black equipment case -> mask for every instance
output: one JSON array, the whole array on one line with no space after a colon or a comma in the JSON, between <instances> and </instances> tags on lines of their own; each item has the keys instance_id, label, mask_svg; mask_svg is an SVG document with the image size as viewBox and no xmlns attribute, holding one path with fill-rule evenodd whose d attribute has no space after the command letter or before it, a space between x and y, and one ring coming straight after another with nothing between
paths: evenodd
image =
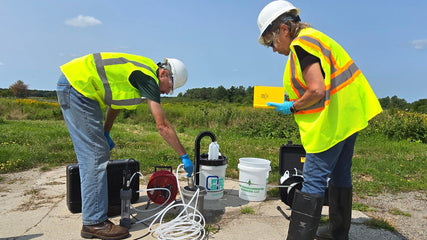
<instances>
[{"instance_id":1,"label":"black equipment case","mask_svg":"<svg viewBox=\"0 0 427 240\"><path fill-rule=\"evenodd\" d=\"M290 186L288 187L280 187L279 190L282 202L291 207L292 205L294 193L297 189L301 190L302 187L303 177L302 178L303 165L305 161L306 152L302 145L296 145L291 142L293 141L288 141L288 143L284 144L280 147L279 160L279 174L280 172L279 181L280 185ZM284 182L281 182L280 178L284 175L285 172L288 172L289 176Z\"/></svg>"},{"instance_id":2,"label":"black equipment case","mask_svg":"<svg viewBox=\"0 0 427 240\"><path fill-rule=\"evenodd\" d=\"M289 206L292 206L293 196L296 189L301 190L302 188L303 176L302 178L303 169L304 161L305 163L306 152L302 145L297 145L292 143L292 141L288 141L288 143L284 144L280 147L279 162L279 171L280 175L279 180L279 184L284 185L288 185L292 187L280 187L279 190L282 202L283 202ZM282 183L280 183L280 179L287 170L289 173L289 178ZM329 203L328 198L328 187L325 191L324 204L326 207Z\"/></svg>"},{"instance_id":3,"label":"black equipment case","mask_svg":"<svg viewBox=\"0 0 427 240\"><path fill-rule=\"evenodd\" d=\"M126 159L124 160L109 160L107 167L108 190L109 214L110 214L111 209L120 209L121 202L120 195L120 190L123 186L123 182L125 178L130 180L131 176L140 169L139 162L133 159ZM67 205L70 212L75 213L81 213L81 194L79 170L79 164L74 163L67 165L66 170L67 201ZM132 189L132 194L131 203L137 202L139 198L139 175L135 175L130 185Z\"/></svg>"},{"instance_id":4,"label":"black equipment case","mask_svg":"<svg viewBox=\"0 0 427 240\"><path fill-rule=\"evenodd\" d=\"M285 171L289 171L291 173L295 173L295 169L297 169L298 173L298 174L302 175L303 167L303 165L305 161L306 152L302 145L296 145L292 143L293 142L289 140L287 144L283 144L280 148L279 161L279 171L281 177L285 172Z\"/></svg>"}]
</instances>

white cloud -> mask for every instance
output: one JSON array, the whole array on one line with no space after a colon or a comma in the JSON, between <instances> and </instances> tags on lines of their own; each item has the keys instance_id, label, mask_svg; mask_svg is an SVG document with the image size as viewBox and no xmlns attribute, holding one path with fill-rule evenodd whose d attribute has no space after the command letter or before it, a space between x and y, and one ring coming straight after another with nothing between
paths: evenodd
<instances>
[{"instance_id":1,"label":"white cloud","mask_svg":"<svg viewBox=\"0 0 427 240\"><path fill-rule=\"evenodd\" d=\"M415 49L420 50L427 48L427 39L423 39L419 40L414 40L409 43L415 48Z\"/></svg>"},{"instance_id":2,"label":"white cloud","mask_svg":"<svg viewBox=\"0 0 427 240\"><path fill-rule=\"evenodd\" d=\"M5 64L2 62L0 62L0 66L3 66Z\"/></svg>"},{"instance_id":3,"label":"white cloud","mask_svg":"<svg viewBox=\"0 0 427 240\"><path fill-rule=\"evenodd\" d=\"M99 20L93 17L89 16L78 15L77 17L70 19L66 20L65 23L67 25L77 27L85 27L99 25L103 23Z\"/></svg>"}]
</instances>

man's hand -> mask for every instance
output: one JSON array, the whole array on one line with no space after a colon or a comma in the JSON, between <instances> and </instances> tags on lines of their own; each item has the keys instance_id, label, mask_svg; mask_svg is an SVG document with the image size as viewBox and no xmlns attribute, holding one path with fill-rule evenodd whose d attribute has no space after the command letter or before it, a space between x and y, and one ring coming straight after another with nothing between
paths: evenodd
<instances>
[{"instance_id":1,"label":"man's hand","mask_svg":"<svg viewBox=\"0 0 427 240\"><path fill-rule=\"evenodd\" d=\"M189 157L188 154L184 154L186 155L180 156L181 160L184 165L184 168L187 173L187 177L190 177L193 171L193 166L192 162Z\"/></svg>"},{"instance_id":2,"label":"man's hand","mask_svg":"<svg viewBox=\"0 0 427 240\"><path fill-rule=\"evenodd\" d=\"M106 132L105 130L104 135L106 137L109 147L110 151L114 148L115 144L114 142L111 138L109 132Z\"/></svg>"}]
</instances>

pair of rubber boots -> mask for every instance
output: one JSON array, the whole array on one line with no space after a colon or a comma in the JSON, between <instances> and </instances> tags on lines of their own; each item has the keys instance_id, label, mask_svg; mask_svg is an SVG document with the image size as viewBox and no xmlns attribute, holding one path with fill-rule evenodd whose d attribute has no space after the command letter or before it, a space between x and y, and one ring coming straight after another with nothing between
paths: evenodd
<instances>
[{"instance_id":1,"label":"pair of rubber boots","mask_svg":"<svg viewBox=\"0 0 427 240\"><path fill-rule=\"evenodd\" d=\"M317 230L320 221L322 206L323 208L323 197L316 195L302 192L298 190L295 193L292 206L292 210L287 240L311 240L315 239L322 240L330 239L339 240L348 240L348 236L351 223L352 199L352 188L338 188L330 186L328 190L329 206L329 219L330 221L328 226L320 227L318 232Z\"/></svg>"}]
</instances>

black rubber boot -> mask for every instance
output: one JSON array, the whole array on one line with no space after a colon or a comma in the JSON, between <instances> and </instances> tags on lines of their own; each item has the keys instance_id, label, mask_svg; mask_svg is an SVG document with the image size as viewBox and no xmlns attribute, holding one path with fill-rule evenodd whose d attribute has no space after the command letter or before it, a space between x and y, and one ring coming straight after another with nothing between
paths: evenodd
<instances>
[{"instance_id":1,"label":"black rubber boot","mask_svg":"<svg viewBox=\"0 0 427 240\"><path fill-rule=\"evenodd\" d=\"M313 240L315 237L318 225L320 220L321 212L323 205L323 197L317 195L306 193L296 190L295 193L292 205L292 212L291 214L287 240Z\"/></svg>"},{"instance_id":2,"label":"black rubber boot","mask_svg":"<svg viewBox=\"0 0 427 240\"><path fill-rule=\"evenodd\" d=\"M339 188L330 186L329 191L329 225L327 226L320 227L317 233L317 239L322 240L332 239L337 240L347 240L350 238L348 236L351 224L352 202L352 188Z\"/></svg>"},{"instance_id":3,"label":"black rubber boot","mask_svg":"<svg viewBox=\"0 0 427 240\"><path fill-rule=\"evenodd\" d=\"M329 225L319 226L316 235L316 239L319 240L328 240L332 239L331 227L331 223L327 224ZM330 200L332 199L331 192L333 191L329 190L333 187L330 185L329 185L327 193L324 194L328 194L329 216L329 218L330 220L331 208L337 207L333 204L337 202L338 201L332 201L332 204ZM326 199L326 196L325 197Z\"/></svg>"},{"instance_id":4,"label":"black rubber boot","mask_svg":"<svg viewBox=\"0 0 427 240\"><path fill-rule=\"evenodd\" d=\"M330 226L330 224L327 225L319 227L316 234L316 239L319 240L329 240L333 239L332 236Z\"/></svg>"}]
</instances>

